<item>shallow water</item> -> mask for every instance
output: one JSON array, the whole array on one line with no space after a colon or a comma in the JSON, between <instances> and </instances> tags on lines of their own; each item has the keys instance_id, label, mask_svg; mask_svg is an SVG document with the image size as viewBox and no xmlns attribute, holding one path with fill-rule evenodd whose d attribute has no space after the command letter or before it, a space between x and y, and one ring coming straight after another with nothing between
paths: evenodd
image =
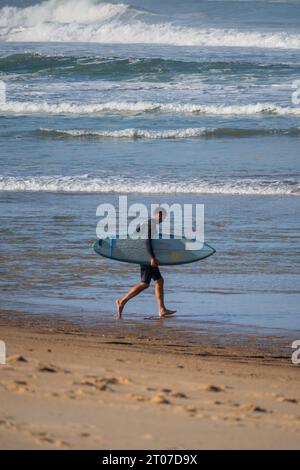
<instances>
[{"instance_id":1,"label":"shallow water","mask_svg":"<svg viewBox=\"0 0 300 470\"><path fill-rule=\"evenodd\" d=\"M198 202L205 203L206 217L206 237L217 249L217 253L209 259L190 265L161 268L166 281L166 299L169 306L178 310L176 318L168 320L170 325L177 325L218 329L225 327L234 331L242 327L246 332L255 329L260 334L299 330L299 273L298 218L298 202L296 197L222 196L198 196ZM138 266L119 263L98 257L92 250L92 242L95 237L95 207L105 200L117 204L117 195L67 195L43 193L7 193L1 205L1 232L2 308L11 308L38 313L59 313L89 322L114 318L114 300L138 280L139 274ZM156 314L157 309L152 287L128 304L124 313L126 318L139 321ZM167 202L182 201L182 197L160 196L157 200ZM137 202L141 198L136 194L130 196L129 202ZM196 201L194 196L185 196L184 202ZM143 200L153 202L153 197L144 195Z\"/></svg>"}]
</instances>

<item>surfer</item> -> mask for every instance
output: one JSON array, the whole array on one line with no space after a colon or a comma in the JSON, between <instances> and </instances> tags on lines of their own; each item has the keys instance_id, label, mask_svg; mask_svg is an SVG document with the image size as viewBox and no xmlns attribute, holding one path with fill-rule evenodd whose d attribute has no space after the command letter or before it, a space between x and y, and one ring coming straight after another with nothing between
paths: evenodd
<instances>
[{"instance_id":1,"label":"surfer","mask_svg":"<svg viewBox=\"0 0 300 470\"><path fill-rule=\"evenodd\" d=\"M164 280L159 270L158 261L155 256L152 245L152 238L155 233L157 233L156 226L164 220L167 214L163 208L157 208L154 212L151 218L139 227L137 228L137 232L141 232L145 240L147 252L148 252L150 261L149 265L140 265L141 275L141 281L137 284L124 296L116 300L117 310L119 319L122 319L122 312L126 303L131 299L149 287L152 279L155 281L155 294L158 304L158 314L160 318L174 314L177 311L167 309L164 302Z\"/></svg>"}]
</instances>

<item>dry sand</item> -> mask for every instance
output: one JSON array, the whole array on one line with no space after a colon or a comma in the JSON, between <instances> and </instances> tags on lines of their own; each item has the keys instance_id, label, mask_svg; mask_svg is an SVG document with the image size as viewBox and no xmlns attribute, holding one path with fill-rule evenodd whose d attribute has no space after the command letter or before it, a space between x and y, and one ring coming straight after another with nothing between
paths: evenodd
<instances>
[{"instance_id":1,"label":"dry sand","mask_svg":"<svg viewBox=\"0 0 300 470\"><path fill-rule=\"evenodd\" d=\"M0 312L0 338L6 342L8 359L5 366L0 366L0 449L152 449L300 449L300 367L291 364L290 342L283 338L252 338L237 345L236 339L221 344L203 332L197 335L179 334L178 330L157 325L134 326L121 322L89 328L83 328L66 321L38 319L29 315L18 315L11 312Z\"/></svg>"}]
</instances>

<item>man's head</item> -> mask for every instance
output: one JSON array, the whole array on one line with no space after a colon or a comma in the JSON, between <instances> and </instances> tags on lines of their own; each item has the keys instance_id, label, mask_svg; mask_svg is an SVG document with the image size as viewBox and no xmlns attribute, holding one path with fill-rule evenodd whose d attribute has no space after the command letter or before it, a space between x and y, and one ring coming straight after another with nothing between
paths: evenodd
<instances>
[{"instance_id":1,"label":"man's head","mask_svg":"<svg viewBox=\"0 0 300 470\"><path fill-rule=\"evenodd\" d=\"M159 206L153 212L152 219L157 223L162 223L165 219L167 216L167 212L164 208Z\"/></svg>"}]
</instances>

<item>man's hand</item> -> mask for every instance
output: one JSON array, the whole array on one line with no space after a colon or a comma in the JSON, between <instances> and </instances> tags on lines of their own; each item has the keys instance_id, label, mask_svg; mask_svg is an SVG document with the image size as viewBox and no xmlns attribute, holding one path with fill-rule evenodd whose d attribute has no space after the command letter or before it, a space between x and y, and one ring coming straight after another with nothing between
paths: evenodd
<instances>
[{"instance_id":1,"label":"man's hand","mask_svg":"<svg viewBox=\"0 0 300 470\"><path fill-rule=\"evenodd\" d=\"M158 262L156 258L152 258L150 262L150 266L153 268L158 267Z\"/></svg>"}]
</instances>

